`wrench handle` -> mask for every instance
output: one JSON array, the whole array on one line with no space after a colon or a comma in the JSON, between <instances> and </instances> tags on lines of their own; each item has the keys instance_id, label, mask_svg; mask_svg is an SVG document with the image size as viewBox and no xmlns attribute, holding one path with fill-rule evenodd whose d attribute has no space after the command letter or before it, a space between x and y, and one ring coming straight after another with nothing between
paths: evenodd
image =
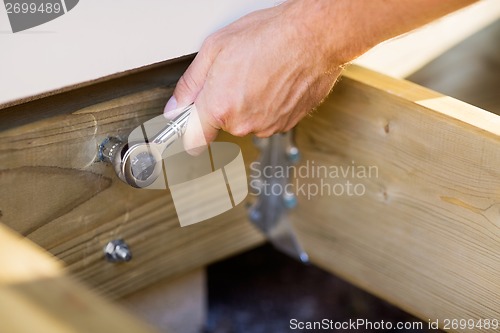
<instances>
[{"instance_id":1,"label":"wrench handle","mask_svg":"<svg viewBox=\"0 0 500 333\"><path fill-rule=\"evenodd\" d=\"M194 104L190 104L182 109L179 115L169 122L166 127L151 140L152 143L162 145L165 149L172 144L172 143L183 135L186 129L189 117L194 106Z\"/></svg>"}]
</instances>

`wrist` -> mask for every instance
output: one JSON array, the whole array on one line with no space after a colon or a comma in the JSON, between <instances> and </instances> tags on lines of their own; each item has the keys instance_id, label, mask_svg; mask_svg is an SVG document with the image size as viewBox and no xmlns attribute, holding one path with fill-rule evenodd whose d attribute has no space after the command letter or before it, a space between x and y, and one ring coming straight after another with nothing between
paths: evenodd
<instances>
[{"instance_id":1,"label":"wrist","mask_svg":"<svg viewBox=\"0 0 500 333\"><path fill-rule=\"evenodd\" d=\"M290 0L282 5L288 6L287 11L289 24L293 25L301 39L306 40L308 47L312 47L316 49L315 54L324 58L325 62L329 64L332 70L353 60L378 43L371 35L369 31L363 31L365 25L360 22L361 18L356 10L352 0Z\"/></svg>"}]
</instances>

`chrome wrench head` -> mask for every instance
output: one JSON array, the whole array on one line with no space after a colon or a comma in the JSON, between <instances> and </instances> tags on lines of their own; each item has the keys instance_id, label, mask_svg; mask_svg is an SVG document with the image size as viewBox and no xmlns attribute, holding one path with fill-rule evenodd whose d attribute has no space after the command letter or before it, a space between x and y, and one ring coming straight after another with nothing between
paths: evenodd
<instances>
[{"instance_id":1,"label":"chrome wrench head","mask_svg":"<svg viewBox=\"0 0 500 333\"><path fill-rule=\"evenodd\" d=\"M162 173L162 158L161 154L155 145L153 145L146 143L138 143L128 147L124 154L120 164L121 166L120 174L123 175L123 180L131 186L139 188L144 188L155 182Z\"/></svg>"},{"instance_id":2,"label":"chrome wrench head","mask_svg":"<svg viewBox=\"0 0 500 333\"><path fill-rule=\"evenodd\" d=\"M101 160L111 163L119 179L132 186L138 188L144 188L154 183L163 172L162 165L162 154L169 146L184 134L193 105L193 104L173 112L180 113L176 118L166 123L164 127L156 134L150 137L144 139L144 141L126 143L114 137L107 138L99 147L99 155Z\"/></svg>"}]
</instances>

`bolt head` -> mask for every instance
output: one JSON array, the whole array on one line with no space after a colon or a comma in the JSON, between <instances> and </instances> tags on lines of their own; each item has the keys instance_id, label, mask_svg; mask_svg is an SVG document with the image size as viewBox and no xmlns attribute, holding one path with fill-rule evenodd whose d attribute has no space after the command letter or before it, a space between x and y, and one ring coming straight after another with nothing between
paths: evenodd
<instances>
[{"instance_id":1,"label":"bolt head","mask_svg":"<svg viewBox=\"0 0 500 333\"><path fill-rule=\"evenodd\" d=\"M288 148L287 152L287 156L290 162L294 163L294 164L298 162L300 159L300 152L298 148L294 146L292 146Z\"/></svg>"},{"instance_id":2,"label":"bolt head","mask_svg":"<svg viewBox=\"0 0 500 333\"><path fill-rule=\"evenodd\" d=\"M121 239L116 239L118 240L113 240L107 243L104 249L105 258L110 262L118 263L119 262L126 262L132 260L132 254L127 244Z\"/></svg>"},{"instance_id":3,"label":"bolt head","mask_svg":"<svg viewBox=\"0 0 500 333\"><path fill-rule=\"evenodd\" d=\"M309 257L307 253L305 252L301 252L301 253L299 257L301 262L304 263L309 263Z\"/></svg>"},{"instance_id":4,"label":"bolt head","mask_svg":"<svg viewBox=\"0 0 500 333\"><path fill-rule=\"evenodd\" d=\"M296 207L298 203L297 197L292 193L284 193L283 196L283 202L286 208L291 209Z\"/></svg>"}]
</instances>

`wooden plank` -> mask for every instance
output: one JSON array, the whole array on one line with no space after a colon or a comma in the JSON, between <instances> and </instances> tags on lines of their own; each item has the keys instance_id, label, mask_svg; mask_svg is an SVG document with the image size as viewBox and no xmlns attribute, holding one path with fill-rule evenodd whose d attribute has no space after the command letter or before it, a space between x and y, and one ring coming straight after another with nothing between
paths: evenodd
<instances>
[{"instance_id":1,"label":"wooden plank","mask_svg":"<svg viewBox=\"0 0 500 333\"><path fill-rule=\"evenodd\" d=\"M176 0L152 2L147 5L133 1L124 2L119 15L115 14L116 4L111 0L81 2L67 15L22 33L12 34L7 16L3 13L0 22L0 44L3 50L11 50L0 54L0 70L2 77L0 84L0 105L13 105L56 92L65 91L111 75L119 75L124 72L197 52L205 38L223 26L252 11L274 6L275 0L216 0L209 2L202 0ZM43 52L33 52L34 45L43 48ZM197 22L186 29L181 29L188 22Z\"/></svg>"},{"instance_id":2,"label":"wooden plank","mask_svg":"<svg viewBox=\"0 0 500 333\"><path fill-rule=\"evenodd\" d=\"M331 187L351 181L352 186L360 184L366 193L351 196L325 193L309 199L299 192L299 206L293 216L293 221L313 262L335 273L423 319L462 319L500 319L500 117L408 82L394 79L357 67L350 67L331 96L313 116L300 123L296 139L303 155L302 165L309 165L309 176L314 166L346 167L377 168L368 177L358 174L335 178L335 174L298 180L308 185L326 182Z\"/></svg>"},{"instance_id":3,"label":"wooden plank","mask_svg":"<svg viewBox=\"0 0 500 333\"><path fill-rule=\"evenodd\" d=\"M133 189L117 179L111 167L96 161L97 146L107 135L125 135L146 120L160 114L172 90L167 88L157 88L81 109L68 114L61 114L13 128L0 133L0 222L5 223L63 260L71 272L113 297L119 297L144 287L156 281L181 274L262 242L263 237L246 222L246 212L243 206L207 222L185 228L180 228L169 192ZM102 249L109 240L123 238L131 247L135 259L125 265L114 265L104 261ZM245 148L245 159L252 160L256 157L249 139L239 141Z\"/></svg>"},{"instance_id":4,"label":"wooden plank","mask_svg":"<svg viewBox=\"0 0 500 333\"><path fill-rule=\"evenodd\" d=\"M500 46L497 42L500 31L500 19L465 40L407 78L410 81L453 97L500 115L500 106L497 88L500 84ZM492 59L480 66L469 67L471 59ZM467 67L466 71L458 70Z\"/></svg>"},{"instance_id":5,"label":"wooden plank","mask_svg":"<svg viewBox=\"0 0 500 333\"><path fill-rule=\"evenodd\" d=\"M160 87L165 87L174 86L178 79L187 68L195 56L188 56L183 58L144 67L131 73L122 73L113 78L109 77L102 82L90 82L85 86L80 85L79 88L65 92L60 91L53 96L31 100L27 103L8 107L0 107L0 116L2 120L0 123L0 131L16 127L60 115L66 115L82 109L91 106L118 98L128 96L132 94Z\"/></svg>"},{"instance_id":6,"label":"wooden plank","mask_svg":"<svg viewBox=\"0 0 500 333\"><path fill-rule=\"evenodd\" d=\"M500 117L456 101L411 83L386 77L357 67L351 67L329 98L317 112L298 126L297 140L303 155L303 163L314 161L318 166L375 166L378 171L375 178L350 177L367 190L363 196L316 196L308 200L302 194L293 221L314 262L423 318L498 318L500 289L498 276L500 271L499 225L500 179ZM172 89L159 88L119 98L104 103L11 128L0 133L0 221L12 226L61 258L73 273L115 297L125 295L164 278L172 277L261 243L263 238L247 223L243 205L212 220L185 228L179 228L169 195L162 192L135 190L118 181L110 167L95 162L96 146L106 135L126 133L145 120L159 114ZM107 264L102 257L102 247L113 238L125 238L132 248L134 260L122 265ZM248 164L257 157L249 138L238 139L226 136L220 139L240 143ZM318 183L319 178L300 179L306 185Z\"/></svg>"},{"instance_id":7,"label":"wooden plank","mask_svg":"<svg viewBox=\"0 0 500 333\"><path fill-rule=\"evenodd\" d=\"M72 332L153 332L153 330L123 310L108 303L94 293L86 289L71 278L64 275L61 265L32 243L16 234L3 225L0 225L0 289L0 320L2 332L16 333L39 332L67 333Z\"/></svg>"}]
</instances>

